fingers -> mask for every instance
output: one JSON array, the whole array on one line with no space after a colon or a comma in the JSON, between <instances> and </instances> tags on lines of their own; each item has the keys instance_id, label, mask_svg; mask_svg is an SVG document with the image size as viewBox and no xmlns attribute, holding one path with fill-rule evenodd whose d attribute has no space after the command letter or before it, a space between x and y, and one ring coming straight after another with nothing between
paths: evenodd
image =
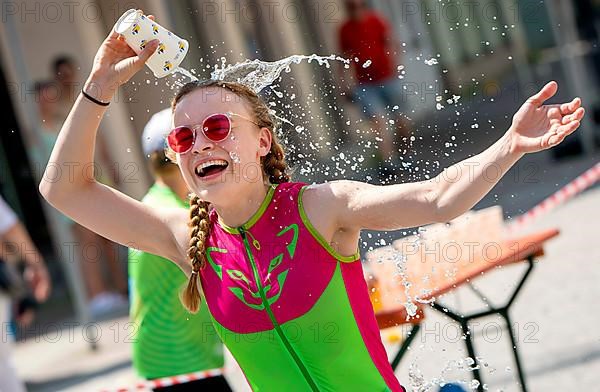
<instances>
[{"instance_id":1,"label":"fingers","mask_svg":"<svg viewBox=\"0 0 600 392\"><path fill-rule=\"evenodd\" d=\"M578 96L572 100L572 101L568 103L564 103L560 105L560 110L563 115L572 113L580 107L581 107L581 100Z\"/></svg>"},{"instance_id":2,"label":"fingers","mask_svg":"<svg viewBox=\"0 0 600 392\"><path fill-rule=\"evenodd\" d=\"M583 118L585 113L585 109L583 107L579 107L575 112L567 115L563 116L561 123L563 124L567 124L572 121L579 121Z\"/></svg>"},{"instance_id":3,"label":"fingers","mask_svg":"<svg viewBox=\"0 0 600 392\"><path fill-rule=\"evenodd\" d=\"M575 131L580 125L580 121L576 120L572 121L567 124L559 126L557 130L558 135L562 137L563 138L568 135Z\"/></svg>"},{"instance_id":4,"label":"fingers","mask_svg":"<svg viewBox=\"0 0 600 392\"><path fill-rule=\"evenodd\" d=\"M141 66L142 65L137 64L137 63L141 62L142 64L143 65L148 59L156 50L158 46L159 42L158 38L151 41L145 46L145 47L138 55L136 61L135 60L136 65Z\"/></svg>"},{"instance_id":5,"label":"fingers","mask_svg":"<svg viewBox=\"0 0 600 392\"><path fill-rule=\"evenodd\" d=\"M551 81L544 86L538 93L528 99L527 101L533 104L537 107L541 106L547 100L556 94L558 87L557 83L555 81Z\"/></svg>"},{"instance_id":6,"label":"fingers","mask_svg":"<svg viewBox=\"0 0 600 392\"><path fill-rule=\"evenodd\" d=\"M153 15L148 15L147 17L153 21L155 20L155 16Z\"/></svg>"},{"instance_id":7,"label":"fingers","mask_svg":"<svg viewBox=\"0 0 600 392\"><path fill-rule=\"evenodd\" d=\"M562 117L560 111L560 109L556 106L549 106L548 112L548 116L552 119L559 119Z\"/></svg>"},{"instance_id":8,"label":"fingers","mask_svg":"<svg viewBox=\"0 0 600 392\"><path fill-rule=\"evenodd\" d=\"M576 130L580 125L580 121L573 121L561 126L554 130L554 132L550 133L547 142L548 147L552 147L557 145L561 143L565 138Z\"/></svg>"},{"instance_id":9,"label":"fingers","mask_svg":"<svg viewBox=\"0 0 600 392\"><path fill-rule=\"evenodd\" d=\"M577 112L571 115L578 119L572 120L564 124L559 126L548 132L542 137L541 146L543 148L548 148L553 147L559 144L569 135L576 131L579 127L581 123L580 121L584 113L583 108L580 108Z\"/></svg>"}]
</instances>

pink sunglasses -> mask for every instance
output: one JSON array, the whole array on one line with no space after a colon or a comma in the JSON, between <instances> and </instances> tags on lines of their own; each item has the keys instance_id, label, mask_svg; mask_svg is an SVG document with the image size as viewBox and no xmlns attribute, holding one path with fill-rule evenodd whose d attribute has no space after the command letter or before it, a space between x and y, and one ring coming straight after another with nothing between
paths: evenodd
<instances>
[{"instance_id":1,"label":"pink sunglasses","mask_svg":"<svg viewBox=\"0 0 600 392\"><path fill-rule=\"evenodd\" d=\"M184 154L191 150L195 142L197 130L200 128L206 138L214 142L220 142L226 139L231 132L232 124L231 116L236 116L251 122L260 127L260 125L254 121L241 115L230 112L225 113L218 113L210 115L203 120L201 124L182 126L177 127L171 130L167 137L167 144L172 151L179 154Z\"/></svg>"}]
</instances>

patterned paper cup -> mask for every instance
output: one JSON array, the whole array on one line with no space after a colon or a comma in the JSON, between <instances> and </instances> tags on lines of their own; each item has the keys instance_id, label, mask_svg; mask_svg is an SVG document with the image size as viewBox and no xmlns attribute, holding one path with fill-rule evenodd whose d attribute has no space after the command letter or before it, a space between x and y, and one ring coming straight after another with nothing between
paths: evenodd
<instances>
[{"instance_id":1,"label":"patterned paper cup","mask_svg":"<svg viewBox=\"0 0 600 392\"><path fill-rule=\"evenodd\" d=\"M188 41L177 36L157 23L145 16L141 10L130 9L123 14L115 24L114 29L117 33L122 34L128 44L138 55L148 42L154 39L159 39L159 45L154 54L150 57L146 63L157 78L161 78L169 74L174 71L185 57L189 48Z\"/></svg>"}]
</instances>

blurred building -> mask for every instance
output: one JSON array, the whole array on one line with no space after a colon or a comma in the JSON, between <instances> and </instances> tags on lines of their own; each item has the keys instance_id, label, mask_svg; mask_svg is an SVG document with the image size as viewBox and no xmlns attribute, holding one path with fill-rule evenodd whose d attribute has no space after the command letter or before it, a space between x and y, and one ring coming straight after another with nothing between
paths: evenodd
<instances>
[{"instance_id":1,"label":"blurred building","mask_svg":"<svg viewBox=\"0 0 600 392\"><path fill-rule=\"evenodd\" d=\"M56 220L45 211L37 192L37 176L42 168L36 167L30 153L39 135L39 122L34 81L48 79L52 58L65 53L75 58L81 67L79 83L72 88L79 90L89 71L97 48L116 20L128 8L142 8L146 14L155 14L160 23L190 41L190 52L182 65L206 78L223 56L230 63L246 59L276 60L294 54L331 54L337 52L337 29L345 18L343 1L283 0L275 2L256 0L180 0L175 2L158 0L54 2L25 0L17 2L2 0L2 23L0 27L0 102L3 108L0 153L0 183L4 197L20 215L44 251L56 254L50 259L65 298L76 298L81 287L75 275L77 271L57 254L68 238ZM374 0L369 3L389 19L402 45L404 69L399 71L411 117L416 120L435 110L437 96L451 97L453 93L493 90L506 75L515 74L522 87L533 81L532 66L556 55L557 48L546 2L491 0L468 2L453 0ZM112 165L101 169L110 172L118 188L132 197L140 198L151 183L138 142L143 127L152 114L168 105L176 89L171 78L157 80L146 69L132 79L115 97L101 126L99 137L107 144ZM304 125L308 133L315 129L341 130L346 125L336 107L348 108L348 104L330 94L321 100L306 100L310 114ZM336 85L335 73L325 68L303 64L292 69L290 82L304 94L319 94L318 85ZM335 143L337 136L331 132L310 136ZM520 91L520 97L532 91ZM319 121L320 127L310 126Z\"/></svg>"}]
</instances>

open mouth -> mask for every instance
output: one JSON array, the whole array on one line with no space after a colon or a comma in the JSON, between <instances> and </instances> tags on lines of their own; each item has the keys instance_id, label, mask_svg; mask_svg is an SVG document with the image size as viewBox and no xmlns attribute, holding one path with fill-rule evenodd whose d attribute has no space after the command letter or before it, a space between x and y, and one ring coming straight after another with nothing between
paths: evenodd
<instances>
[{"instance_id":1,"label":"open mouth","mask_svg":"<svg viewBox=\"0 0 600 392\"><path fill-rule=\"evenodd\" d=\"M203 163L196 167L195 172L200 178L211 176L220 173L225 170L228 166L228 162L224 160L212 160Z\"/></svg>"}]
</instances>

